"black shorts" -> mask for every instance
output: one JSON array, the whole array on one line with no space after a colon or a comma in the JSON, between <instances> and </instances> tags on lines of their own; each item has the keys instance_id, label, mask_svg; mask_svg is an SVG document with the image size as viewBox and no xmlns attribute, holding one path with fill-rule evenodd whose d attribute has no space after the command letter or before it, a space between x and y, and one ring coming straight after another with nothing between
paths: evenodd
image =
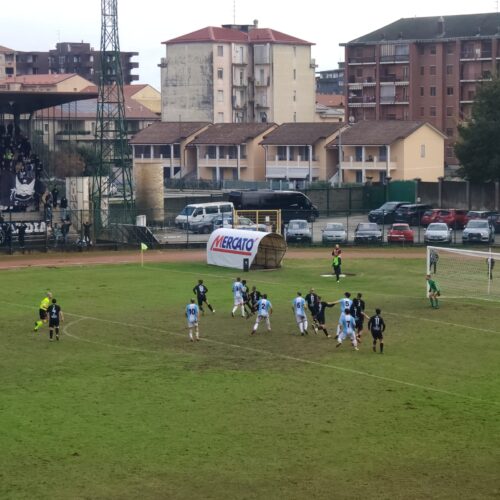
<instances>
[{"instance_id":1,"label":"black shorts","mask_svg":"<svg viewBox=\"0 0 500 500\"><path fill-rule=\"evenodd\" d=\"M356 319L355 325L358 330L363 330L364 325L364 321L361 317L361 319Z\"/></svg>"},{"instance_id":2,"label":"black shorts","mask_svg":"<svg viewBox=\"0 0 500 500\"><path fill-rule=\"evenodd\" d=\"M49 328L58 327L59 327L59 319L50 319L49 322Z\"/></svg>"},{"instance_id":3,"label":"black shorts","mask_svg":"<svg viewBox=\"0 0 500 500\"><path fill-rule=\"evenodd\" d=\"M321 325L324 325L326 321L324 315L318 315L313 317L314 320Z\"/></svg>"},{"instance_id":4,"label":"black shorts","mask_svg":"<svg viewBox=\"0 0 500 500\"><path fill-rule=\"evenodd\" d=\"M45 320L47 317L47 311L43 309L39 309L39 317L41 320Z\"/></svg>"},{"instance_id":5,"label":"black shorts","mask_svg":"<svg viewBox=\"0 0 500 500\"><path fill-rule=\"evenodd\" d=\"M205 296L201 296L203 297L197 297L198 305L199 306L201 307L205 301L206 303L207 301L207 300Z\"/></svg>"},{"instance_id":6,"label":"black shorts","mask_svg":"<svg viewBox=\"0 0 500 500\"><path fill-rule=\"evenodd\" d=\"M383 335L382 331L371 331L372 336L374 340L383 340Z\"/></svg>"}]
</instances>

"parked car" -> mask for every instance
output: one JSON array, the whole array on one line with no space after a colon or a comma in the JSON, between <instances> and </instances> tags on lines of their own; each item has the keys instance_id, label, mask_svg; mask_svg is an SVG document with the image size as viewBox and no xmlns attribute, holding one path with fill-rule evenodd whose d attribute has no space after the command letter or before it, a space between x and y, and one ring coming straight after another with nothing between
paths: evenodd
<instances>
[{"instance_id":1,"label":"parked car","mask_svg":"<svg viewBox=\"0 0 500 500\"><path fill-rule=\"evenodd\" d=\"M242 216L237 218L237 222L233 226L233 217L231 212L226 214L220 214L216 216L213 220L213 225L215 229L222 228L222 227L227 228L242 229L256 231L254 230L263 231L267 231L268 229L265 224L258 224L254 223L251 219Z\"/></svg>"},{"instance_id":2,"label":"parked car","mask_svg":"<svg viewBox=\"0 0 500 500\"><path fill-rule=\"evenodd\" d=\"M454 229L461 229L465 226L466 222L467 211L458 209L439 209L435 221L436 222L441 222L445 223L450 227Z\"/></svg>"},{"instance_id":3,"label":"parked car","mask_svg":"<svg viewBox=\"0 0 500 500\"><path fill-rule=\"evenodd\" d=\"M447 224L439 222L429 224L429 225L425 231L424 236L424 243L451 243L452 239L452 230Z\"/></svg>"},{"instance_id":4,"label":"parked car","mask_svg":"<svg viewBox=\"0 0 500 500\"><path fill-rule=\"evenodd\" d=\"M312 233L308 221L304 220L297 219L290 221L286 229L286 242L299 241L312 241Z\"/></svg>"},{"instance_id":5,"label":"parked car","mask_svg":"<svg viewBox=\"0 0 500 500\"><path fill-rule=\"evenodd\" d=\"M472 210L468 212L467 213L465 219L465 224L468 224L469 221L479 219L484 219L486 220L493 216L497 212L489 211L478 211Z\"/></svg>"},{"instance_id":6,"label":"parked car","mask_svg":"<svg viewBox=\"0 0 500 500\"><path fill-rule=\"evenodd\" d=\"M462 242L465 243L479 242L486 243L493 243L495 239L495 233L493 228L488 220L480 219L473 219L468 222L462 234Z\"/></svg>"},{"instance_id":7,"label":"parked car","mask_svg":"<svg viewBox=\"0 0 500 500\"><path fill-rule=\"evenodd\" d=\"M394 222L394 214L396 209L403 205L407 204L409 202L397 201L391 201L385 203L377 209L370 211L368 215L368 220L371 222L387 224Z\"/></svg>"},{"instance_id":8,"label":"parked car","mask_svg":"<svg viewBox=\"0 0 500 500\"><path fill-rule=\"evenodd\" d=\"M354 243L367 243L382 242L382 231L376 223L359 223L355 229L354 238Z\"/></svg>"},{"instance_id":9,"label":"parked car","mask_svg":"<svg viewBox=\"0 0 500 500\"><path fill-rule=\"evenodd\" d=\"M411 225L419 225L419 224L424 213L432 208L429 204L406 204L402 205L395 210L394 217L394 222L403 222L407 223Z\"/></svg>"},{"instance_id":10,"label":"parked car","mask_svg":"<svg viewBox=\"0 0 500 500\"><path fill-rule=\"evenodd\" d=\"M202 234L208 234L212 232L215 228L215 222L219 215L217 214L209 214L211 215L206 215L204 219L200 221L189 223L189 230L195 233Z\"/></svg>"},{"instance_id":11,"label":"parked car","mask_svg":"<svg viewBox=\"0 0 500 500\"><path fill-rule=\"evenodd\" d=\"M424 212L420 221L420 223L423 227L427 227L430 223L436 222L440 209L429 209Z\"/></svg>"},{"instance_id":12,"label":"parked car","mask_svg":"<svg viewBox=\"0 0 500 500\"><path fill-rule=\"evenodd\" d=\"M495 214L490 215L488 219L490 223L493 227L495 231L496 232L500 232L500 214L498 213L493 213Z\"/></svg>"},{"instance_id":13,"label":"parked car","mask_svg":"<svg viewBox=\"0 0 500 500\"><path fill-rule=\"evenodd\" d=\"M215 202L186 205L184 208L175 219L175 226L179 228L185 228L187 225L203 221L206 217L215 214L232 213L234 208L232 203L223 201Z\"/></svg>"},{"instance_id":14,"label":"parked car","mask_svg":"<svg viewBox=\"0 0 500 500\"><path fill-rule=\"evenodd\" d=\"M342 223L327 223L326 227L322 231L322 239L323 243L332 242L337 242L343 243L347 242L347 233Z\"/></svg>"},{"instance_id":15,"label":"parked car","mask_svg":"<svg viewBox=\"0 0 500 500\"><path fill-rule=\"evenodd\" d=\"M404 223L394 223L389 230L387 234L387 241L390 243L414 243L414 231L410 228L408 224Z\"/></svg>"}]
</instances>

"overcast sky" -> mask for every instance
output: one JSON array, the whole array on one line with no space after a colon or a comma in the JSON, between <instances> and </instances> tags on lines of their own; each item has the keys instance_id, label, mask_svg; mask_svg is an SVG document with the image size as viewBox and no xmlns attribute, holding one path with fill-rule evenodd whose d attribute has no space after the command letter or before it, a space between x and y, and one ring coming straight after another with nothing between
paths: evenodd
<instances>
[{"instance_id":1,"label":"overcast sky","mask_svg":"<svg viewBox=\"0 0 500 500\"><path fill-rule=\"evenodd\" d=\"M450 15L491 12L497 12L498 0L478 0L471 2L452 0L420 0L413 2L390 0L357 0L346 3L322 0L279 0L179 0L174 1L156 0L118 0L119 18L119 33L121 50L139 52L135 59L140 65L133 73L140 75L140 83L148 83L160 90L160 70L157 65L165 54L165 47L162 42L207 26L218 26L231 23L250 24L257 19L261 28L271 28L314 43L312 53L320 70L333 69L343 58L343 49L338 45L366 34L403 17ZM57 42L88 42L98 51L100 46L100 12L101 0L88 0L84 3L67 0L18 0L3 5L0 20L0 45L16 50L27 51L47 51L54 48Z\"/></svg>"}]
</instances>

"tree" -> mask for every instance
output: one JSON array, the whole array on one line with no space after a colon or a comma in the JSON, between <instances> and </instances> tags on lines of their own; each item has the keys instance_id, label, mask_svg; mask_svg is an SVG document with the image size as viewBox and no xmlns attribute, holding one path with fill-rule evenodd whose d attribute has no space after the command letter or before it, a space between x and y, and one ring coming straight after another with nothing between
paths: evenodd
<instances>
[{"instance_id":1,"label":"tree","mask_svg":"<svg viewBox=\"0 0 500 500\"><path fill-rule=\"evenodd\" d=\"M455 154L461 165L458 174L470 181L477 182L500 181L500 78L484 83L478 90L472 110L471 120L458 126L459 138L455 146Z\"/></svg>"}]
</instances>

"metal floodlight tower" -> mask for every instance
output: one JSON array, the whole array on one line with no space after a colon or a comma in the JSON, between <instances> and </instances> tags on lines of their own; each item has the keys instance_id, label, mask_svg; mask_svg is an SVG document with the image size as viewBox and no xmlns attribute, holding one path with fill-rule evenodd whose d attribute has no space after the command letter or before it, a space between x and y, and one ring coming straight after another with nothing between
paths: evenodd
<instances>
[{"instance_id":1,"label":"metal floodlight tower","mask_svg":"<svg viewBox=\"0 0 500 500\"><path fill-rule=\"evenodd\" d=\"M94 216L94 222L97 227L103 227L103 212L107 211L108 199L116 190L121 191L125 211L131 218L133 203L133 189L131 169L131 160L126 127L122 69L119 44L117 0L101 0L101 13L100 70L98 90L96 129L95 136L95 145L98 158L98 166L94 174L92 193Z\"/></svg>"}]
</instances>

